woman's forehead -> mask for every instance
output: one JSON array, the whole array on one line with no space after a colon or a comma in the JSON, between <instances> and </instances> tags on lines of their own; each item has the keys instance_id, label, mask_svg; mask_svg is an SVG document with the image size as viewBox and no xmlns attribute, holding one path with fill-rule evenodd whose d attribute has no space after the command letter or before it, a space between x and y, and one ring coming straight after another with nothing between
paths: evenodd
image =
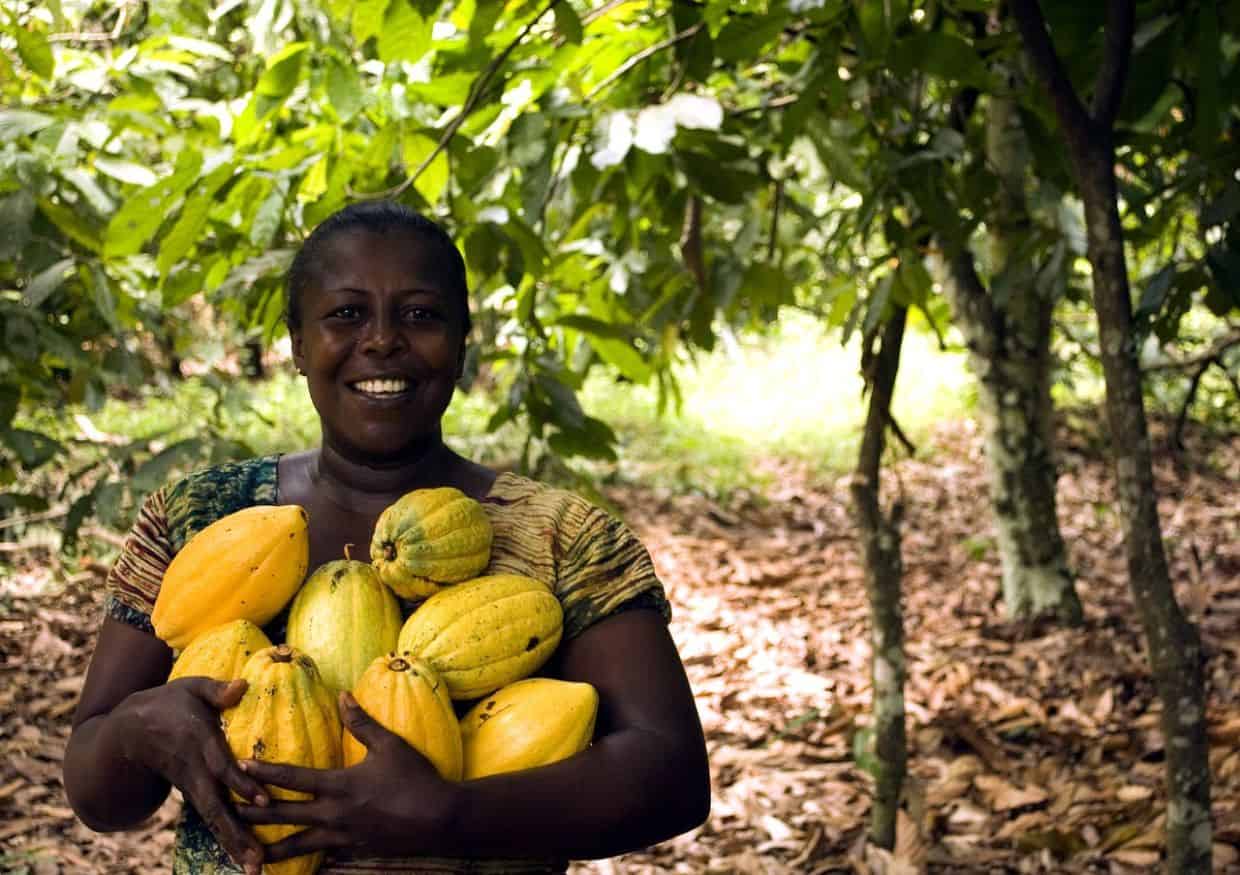
<instances>
[{"instance_id":1,"label":"woman's forehead","mask_svg":"<svg viewBox=\"0 0 1240 875\"><path fill-rule=\"evenodd\" d=\"M342 286L368 288L373 285L389 286L396 282L407 288L423 288L429 290L441 290L447 283L451 265L442 246L420 234L403 229L385 232L351 229L337 234L325 242L313 285L324 289Z\"/></svg>"}]
</instances>

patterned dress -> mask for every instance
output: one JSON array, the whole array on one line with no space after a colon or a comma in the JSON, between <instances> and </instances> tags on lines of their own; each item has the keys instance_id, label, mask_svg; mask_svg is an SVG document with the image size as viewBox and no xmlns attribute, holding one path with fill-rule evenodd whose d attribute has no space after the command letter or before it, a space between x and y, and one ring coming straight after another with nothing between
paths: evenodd
<instances>
[{"instance_id":1,"label":"patterned dress","mask_svg":"<svg viewBox=\"0 0 1240 875\"><path fill-rule=\"evenodd\" d=\"M600 619L631 608L651 608L670 618L670 608L645 548L625 525L571 492L550 488L514 474L501 473L482 502L494 529L491 561L484 574L515 573L547 582L560 599L564 612L564 641L570 640ZM142 506L124 548L108 576L105 612L110 617L154 634L150 618L165 568L192 535L223 516L249 506L278 503L278 455L208 468L153 493ZM568 865L564 860L412 859L355 859L340 855L326 859L320 874L369 873L563 873ZM187 804L177 827L173 875L235 875L242 871L233 865L192 806ZM279 615L264 630L275 644L284 641L286 614ZM405 617L414 604L402 603Z\"/></svg>"}]
</instances>

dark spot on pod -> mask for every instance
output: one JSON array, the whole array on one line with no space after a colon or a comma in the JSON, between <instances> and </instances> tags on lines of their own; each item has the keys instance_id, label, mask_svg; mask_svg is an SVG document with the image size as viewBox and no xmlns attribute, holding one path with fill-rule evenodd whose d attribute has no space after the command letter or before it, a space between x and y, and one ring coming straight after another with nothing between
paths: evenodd
<instances>
[{"instance_id":1,"label":"dark spot on pod","mask_svg":"<svg viewBox=\"0 0 1240 875\"><path fill-rule=\"evenodd\" d=\"M251 759L259 759L265 752L265 744L261 738L260 739L256 739L252 747Z\"/></svg>"},{"instance_id":2,"label":"dark spot on pod","mask_svg":"<svg viewBox=\"0 0 1240 875\"><path fill-rule=\"evenodd\" d=\"M539 637L535 636L531 636L525 648L526 652L532 651L540 642Z\"/></svg>"},{"instance_id":3,"label":"dark spot on pod","mask_svg":"<svg viewBox=\"0 0 1240 875\"><path fill-rule=\"evenodd\" d=\"M385 560L392 561L396 558L397 554L394 544L390 542L383 545L383 555Z\"/></svg>"}]
</instances>

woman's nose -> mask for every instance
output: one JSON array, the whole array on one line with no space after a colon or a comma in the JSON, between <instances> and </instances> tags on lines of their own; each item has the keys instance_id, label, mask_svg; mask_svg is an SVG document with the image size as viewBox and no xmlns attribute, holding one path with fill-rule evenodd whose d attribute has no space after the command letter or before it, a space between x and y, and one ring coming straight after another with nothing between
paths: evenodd
<instances>
[{"instance_id":1,"label":"woman's nose","mask_svg":"<svg viewBox=\"0 0 1240 875\"><path fill-rule=\"evenodd\" d=\"M378 313L368 323L362 338L361 348L363 352L380 355L387 355L403 347L403 336L400 331L397 319L387 314Z\"/></svg>"}]
</instances>

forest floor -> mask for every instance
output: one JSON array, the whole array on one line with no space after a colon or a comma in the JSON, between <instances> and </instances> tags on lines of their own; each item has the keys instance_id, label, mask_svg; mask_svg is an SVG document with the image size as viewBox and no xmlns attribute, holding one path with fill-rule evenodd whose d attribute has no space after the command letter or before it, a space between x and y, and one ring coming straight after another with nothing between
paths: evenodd
<instances>
[{"instance_id":1,"label":"forest floor","mask_svg":"<svg viewBox=\"0 0 1240 875\"><path fill-rule=\"evenodd\" d=\"M867 601L848 512L846 480L816 484L789 467L772 464L773 485L762 493L738 492L725 501L625 487L607 493L647 543L674 605L673 631L695 691L711 755L714 798L709 821L685 836L625 857L573 866L575 875L623 873L1146 873L1157 867L1164 829L1163 744L1137 618L1127 586L1113 479L1093 437L1066 431L1061 448L1060 514L1087 619L1081 629L1028 629L1004 622L997 594L999 567L987 503L979 437L968 422L947 427L884 480L884 497L902 495L905 610L909 675L906 697L912 779L896 852L879 852L863 840L872 782L855 758L854 740L863 739L870 692ZM19 571L0 582L0 871L37 873L166 872L178 802L173 797L142 830L96 836L73 818L60 785L60 762L103 600L100 566L64 568L56 557L4 543ZM1207 654L1216 872L1240 872L1240 538L1240 437L1192 439L1182 457L1160 451L1156 465L1164 534L1180 601L1203 635Z\"/></svg>"}]
</instances>

